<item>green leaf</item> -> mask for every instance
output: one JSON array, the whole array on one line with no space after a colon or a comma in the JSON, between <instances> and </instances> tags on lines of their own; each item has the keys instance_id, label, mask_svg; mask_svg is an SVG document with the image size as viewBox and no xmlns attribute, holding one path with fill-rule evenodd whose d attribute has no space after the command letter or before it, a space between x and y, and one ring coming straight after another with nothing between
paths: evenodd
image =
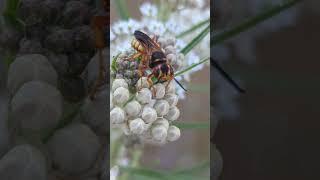
<instances>
[{"instance_id":1,"label":"green leaf","mask_svg":"<svg viewBox=\"0 0 320 180\"><path fill-rule=\"evenodd\" d=\"M278 14L291 7L299 2L301 2L301 0L287 0L281 4L273 6L267 10L266 10L251 18L233 27L215 35L213 35L213 39L212 37L210 41L211 46L213 46L223 42L228 39L233 37L238 34L256 26L257 24L261 23L270 18Z\"/></svg>"},{"instance_id":2,"label":"green leaf","mask_svg":"<svg viewBox=\"0 0 320 180\"><path fill-rule=\"evenodd\" d=\"M210 24L197 36L185 47L181 50L181 53L185 55L191 51L194 47L200 43L203 38L204 40L204 38L210 31ZM208 45L209 47L209 44Z\"/></svg>"},{"instance_id":3,"label":"green leaf","mask_svg":"<svg viewBox=\"0 0 320 180\"><path fill-rule=\"evenodd\" d=\"M117 66L116 61L119 56L121 53L118 53L113 59L111 64L111 68L115 73L117 70Z\"/></svg>"},{"instance_id":4,"label":"green leaf","mask_svg":"<svg viewBox=\"0 0 320 180\"><path fill-rule=\"evenodd\" d=\"M204 59L200 61L197 63L195 63L185 69L180 71L175 74L175 76L179 76L188 71L199 65L204 63L210 60L210 58L204 58Z\"/></svg>"},{"instance_id":5,"label":"green leaf","mask_svg":"<svg viewBox=\"0 0 320 180\"><path fill-rule=\"evenodd\" d=\"M128 20L130 17L127 6L126 7L126 2L122 0L114 0L117 10L118 14L119 15L121 19L126 20Z\"/></svg>"},{"instance_id":6,"label":"green leaf","mask_svg":"<svg viewBox=\"0 0 320 180\"><path fill-rule=\"evenodd\" d=\"M203 172L205 170L210 168L210 161L208 161L210 160L206 161L196 165L193 167L180 170L174 172L175 175L180 174L194 174L192 175L197 174Z\"/></svg>"},{"instance_id":7,"label":"green leaf","mask_svg":"<svg viewBox=\"0 0 320 180\"><path fill-rule=\"evenodd\" d=\"M164 172L160 171L158 171L146 168L141 168L125 167L120 167L120 173L121 171L129 173L136 174L148 177L157 178L155 179L169 180L169 175Z\"/></svg>"},{"instance_id":8,"label":"green leaf","mask_svg":"<svg viewBox=\"0 0 320 180\"><path fill-rule=\"evenodd\" d=\"M206 123L200 122L174 122L173 125L174 125L181 129L188 129L192 130L197 129L209 129L210 127L210 122L204 122Z\"/></svg>"},{"instance_id":9,"label":"green leaf","mask_svg":"<svg viewBox=\"0 0 320 180\"><path fill-rule=\"evenodd\" d=\"M208 23L210 23L210 18L208 19L203 21L193 26L189 29L183 32L176 36L176 38L180 38L189 34L202 27Z\"/></svg>"},{"instance_id":10,"label":"green leaf","mask_svg":"<svg viewBox=\"0 0 320 180\"><path fill-rule=\"evenodd\" d=\"M20 4L20 0L7 0L6 2L6 6L3 13L3 16L5 23L11 25L17 29L22 31L24 29L25 25L25 24L22 20L18 18L17 14L17 10Z\"/></svg>"}]
</instances>

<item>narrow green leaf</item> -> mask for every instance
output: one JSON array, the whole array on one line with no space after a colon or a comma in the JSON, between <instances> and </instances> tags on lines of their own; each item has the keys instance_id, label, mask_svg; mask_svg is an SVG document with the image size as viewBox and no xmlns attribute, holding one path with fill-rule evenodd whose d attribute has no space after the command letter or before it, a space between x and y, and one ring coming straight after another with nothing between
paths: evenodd
<instances>
[{"instance_id":1,"label":"narrow green leaf","mask_svg":"<svg viewBox=\"0 0 320 180\"><path fill-rule=\"evenodd\" d=\"M191 51L194 47L200 43L203 38L204 40L204 38L210 31L210 24L197 36L185 47L181 50L181 53L185 55ZM208 45L209 47L209 44Z\"/></svg>"},{"instance_id":2,"label":"narrow green leaf","mask_svg":"<svg viewBox=\"0 0 320 180\"><path fill-rule=\"evenodd\" d=\"M198 129L209 129L210 127L210 123L208 122L202 123L204 122L175 122L172 124L178 127L178 128L185 129L191 129L189 130Z\"/></svg>"},{"instance_id":3,"label":"narrow green leaf","mask_svg":"<svg viewBox=\"0 0 320 180\"><path fill-rule=\"evenodd\" d=\"M257 24L261 23L270 18L278 14L291 7L299 2L301 2L301 0L286 0L286 1L278 5L273 6L267 10L266 10L251 18L233 27L215 35L213 35L213 37L210 42L211 46L213 46L223 42L228 39L233 37L238 34L256 26Z\"/></svg>"},{"instance_id":4,"label":"narrow green leaf","mask_svg":"<svg viewBox=\"0 0 320 180\"><path fill-rule=\"evenodd\" d=\"M194 166L194 167L184 169L180 170L174 172L175 175L180 174L194 174L192 175L203 172L205 170L210 168L210 161L206 161L204 162L203 162Z\"/></svg>"},{"instance_id":5,"label":"narrow green leaf","mask_svg":"<svg viewBox=\"0 0 320 180\"><path fill-rule=\"evenodd\" d=\"M207 19L193 26L189 29L183 32L176 36L176 38L180 38L189 34L202 27L208 23L210 23L210 19L211 18Z\"/></svg>"},{"instance_id":6,"label":"narrow green leaf","mask_svg":"<svg viewBox=\"0 0 320 180\"><path fill-rule=\"evenodd\" d=\"M17 29L22 31L24 29L25 25L25 24L22 20L18 18L17 14L17 10L19 6L20 2L20 0L7 0L6 2L6 6L4 10L2 16L3 14L4 21L5 23L10 25L16 28Z\"/></svg>"},{"instance_id":7,"label":"narrow green leaf","mask_svg":"<svg viewBox=\"0 0 320 180\"><path fill-rule=\"evenodd\" d=\"M119 15L121 19L126 20L130 18L130 16L128 10L128 9L125 2L122 0L114 0L117 10L118 14Z\"/></svg>"},{"instance_id":8,"label":"narrow green leaf","mask_svg":"<svg viewBox=\"0 0 320 180\"><path fill-rule=\"evenodd\" d=\"M119 56L121 53L118 53L115 57L114 56L111 64L111 68L115 73L117 70L117 66L116 61Z\"/></svg>"},{"instance_id":9,"label":"narrow green leaf","mask_svg":"<svg viewBox=\"0 0 320 180\"><path fill-rule=\"evenodd\" d=\"M121 166L120 169L120 171L129 173L141 175L154 178L165 180L170 180L169 177L169 175L164 172L160 171L158 171L146 168L139 168L125 167Z\"/></svg>"},{"instance_id":10,"label":"narrow green leaf","mask_svg":"<svg viewBox=\"0 0 320 180\"><path fill-rule=\"evenodd\" d=\"M175 74L175 76L179 76L188 71L199 65L204 63L210 60L210 58L204 58L204 59L200 61L197 63L195 63L185 69L180 71Z\"/></svg>"}]
</instances>

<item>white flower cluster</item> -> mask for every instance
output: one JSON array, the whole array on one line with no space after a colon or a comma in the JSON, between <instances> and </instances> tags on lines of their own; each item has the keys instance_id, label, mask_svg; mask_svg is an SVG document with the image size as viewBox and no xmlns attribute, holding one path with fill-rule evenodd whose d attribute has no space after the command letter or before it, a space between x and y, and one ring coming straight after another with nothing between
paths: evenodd
<instances>
[{"instance_id":1,"label":"white flower cluster","mask_svg":"<svg viewBox=\"0 0 320 180\"><path fill-rule=\"evenodd\" d=\"M120 127L126 135L137 135L146 142L162 144L169 141L176 141L180 136L180 130L175 126L169 124L179 118L180 112L176 106L178 101L178 96L175 92L175 85L173 81L168 84L166 83L161 83L155 84L150 90L148 87L147 77L143 77L137 82L136 87L137 91L135 94L131 94L128 89L128 83L123 79L115 79L112 84L110 99L110 121L111 127Z\"/></svg>"},{"instance_id":2,"label":"white flower cluster","mask_svg":"<svg viewBox=\"0 0 320 180\"><path fill-rule=\"evenodd\" d=\"M142 30L150 34L154 34L163 37L175 37L181 33L189 29L193 26L209 18L210 16L210 11L209 6L205 7L203 6L204 2L203 0L198 0L192 4L192 1L187 1L183 3L178 3L176 11L168 13L168 17L164 20L159 17L161 13L157 6L148 2L143 3L140 7L141 14L143 15L140 20L131 19L118 21L112 24L110 28L110 33L111 47L110 45L111 58L117 55L117 52L125 52L129 50L133 34L135 30ZM194 48L191 52L187 54L185 58L179 58L185 60L180 62L181 67L187 67L194 63L199 62L201 58L210 56L209 51L209 45L210 37L208 34L201 43ZM204 29L200 28L189 35L185 36L174 41L175 43L172 48L176 49L176 53L184 48L193 38ZM196 68L195 68L181 76L179 80L190 81L190 74L203 68L205 65L200 65ZM184 94L183 91L179 91L179 98L184 98ZM177 4L177 2L172 2L168 5ZM173 56L169 56L170 59ZM161 39L159 39L160 43Z\"/></svg>"}]
</instances>

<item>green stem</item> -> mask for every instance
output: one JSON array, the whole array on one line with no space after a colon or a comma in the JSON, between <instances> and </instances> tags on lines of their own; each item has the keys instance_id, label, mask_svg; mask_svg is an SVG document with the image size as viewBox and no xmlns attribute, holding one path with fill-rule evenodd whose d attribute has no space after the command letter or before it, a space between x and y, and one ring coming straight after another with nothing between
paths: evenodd
<instances>
[{"instance_id":1,"label":"green stem","mask_svg":"<svg viewBox=\"0 0 320 180\"><path fill-rule=\"evenodd\" d=\"M242 23L215 35L213 35L213 37L210 42L211 46L213 46L223 42L226 40L231 38L238 34L256 26L258 24L276 15L291 7L301 1L302 0L288 0L283 3L278 5L276 5L269 9L243 22Z\"/></svg>"},{"instance_id":2,"label":"green stem","mask_svg":"<svg viewBox=\"0 0 320 180\"><path fill-rule=\"evenodd\" d=\"M128 20L130 17L130 15L125 2L122 0L114 0L117 10L118 14L119 15L121 19L126 20Z\"/></svg>"},{"instance_id":3,"label":"green stem","mask_svg":"<svg viewBox=\"0 0 320 180\"><path fill-rule=\"evenodd\" d=\"M189 130L198 129L209 129L210 127L210 122L175 122L172 124L178 127L178 128L185 129L191 129Z\"/></svg>"},{"instance_id":4,"label":"green stem","mask_svg":"<svg viewBox=\"0 0 320 180\"><path fill-rule=\"evenodd\" d=\"M204 59L197 63L195 63L185 69L180 71L175 74L176 77L179 76L188 71L199 65L204 63L210 60L210 58L204 58Z\"/></svg>"},{"instance_id":5,"label":"green stem","mask_svg":"<svg viewBox=\"0 0 320 180\"><path fill-rule=\"evenodd\" d=\"M181 50L181 53L185 55L191 51L194 47L200 43L203 38L204 40L204 38L210 31L210 23L204 30L189 43L186 47Z\"/></svg>"},{"instance_id":6,"label":"green stem","mask_svg":"<svg viewBox=\"0 0 320 180\"><path fill-rule=\"evenodd\" d=\"M189 29L183 32L176 36L176 38L180 38L185 36L189 34L202 27L208 23L210 23L210 19L211 18L207 19L193 26Z\"/></svg>"}]
</instances>

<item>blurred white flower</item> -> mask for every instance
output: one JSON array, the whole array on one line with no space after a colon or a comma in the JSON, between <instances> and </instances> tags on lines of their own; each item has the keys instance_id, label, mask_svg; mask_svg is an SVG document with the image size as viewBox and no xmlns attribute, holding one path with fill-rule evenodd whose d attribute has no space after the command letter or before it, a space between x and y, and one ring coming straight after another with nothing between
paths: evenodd
<instances>
[{"instance_id":1,"label":"blurred white flower","mask_svg":"<svg viewBox=\"0 0 320 180\"><path fill-rule=\"evenodd\" d=\"M119 167L117 166L115 166L111 168L110 171L110 180L116 180L119 173Z\"/></svg>"},{"instance_id":2,"label":"blurred white flower","mask_svg":"<svg viewBox=\"0 0 320 180\"><path fill-rule=\"evenodd\" d=\"M149 17L155 17L157 15L158 11L157 7L154 5L148 2L144 3L140 6L140 9L139 7L141 14L142 12L142 15Z\"/></svg>"}]
</instances>

